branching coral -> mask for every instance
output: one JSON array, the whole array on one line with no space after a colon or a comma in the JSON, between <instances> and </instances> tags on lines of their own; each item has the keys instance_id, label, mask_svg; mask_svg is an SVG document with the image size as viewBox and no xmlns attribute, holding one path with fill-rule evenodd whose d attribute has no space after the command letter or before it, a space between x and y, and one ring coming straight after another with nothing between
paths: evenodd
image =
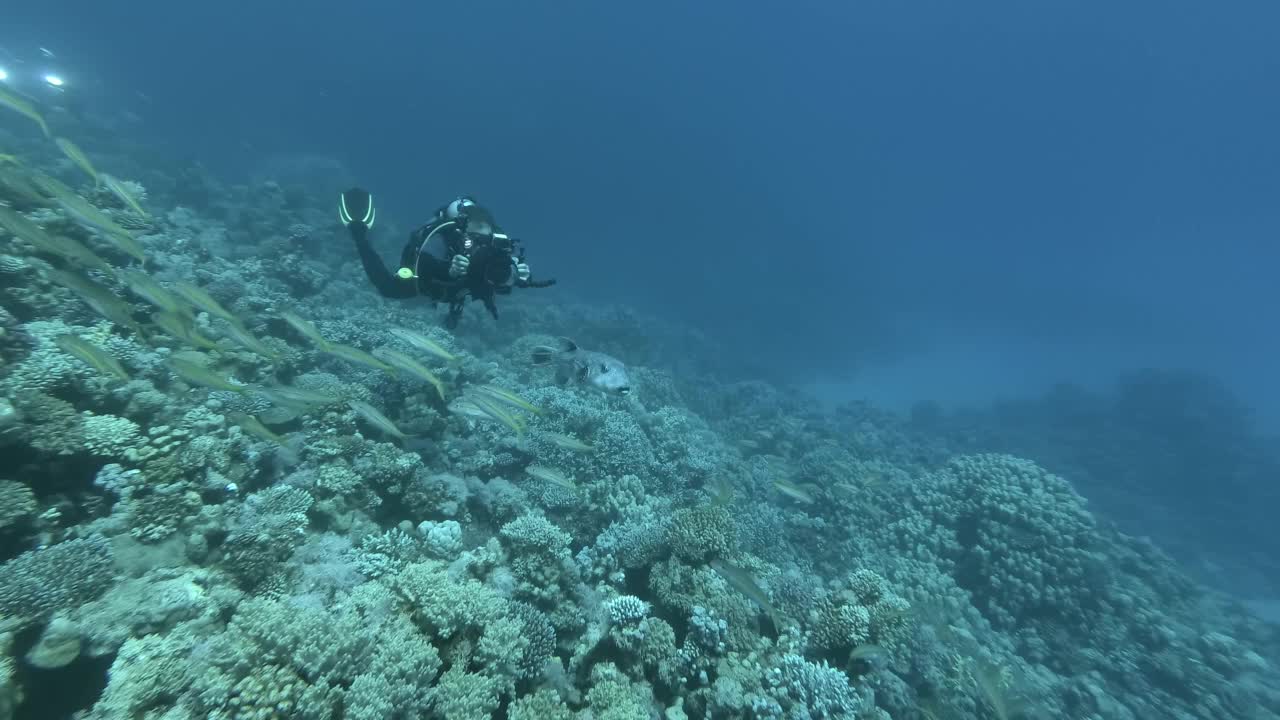
<instances>
[{"instance_id":1,"label":"branching coral","mask_svg":"<svg viewBox=\"0 0 1280 720\"><path fill-rule=\"evenodd\" d=\"M469 579L460 581L452 579L442 565L432 562L424 562L410 565L388 581L390 585L420 627L434 637L449 640L462 631L475 636L488 624L497 620L505 611L505 601L493 591L475 580Z\"/></svg>"},{"instance_id":2,"label":"branching coral","mask_svg":"<svg viewBox=\"0 0 1280 720\"><path fill-rule=\"evenodd\" d=\"M27 552L0 565L0 614L36 620L44 617L56 610L72 607L95 598L109 588L115 576L110 546L103 537L94 537L70 540L46 548Z\"/></svg>"},{"instance_id":3,"label":"branching coral","mask_svg":"<svg viewBox=\"0 0 1280 720\"><path fill-rule=\"evenodd\" d=\"M37 507L36 499L30 488L24 484L8 480L0 479L0 530L10 527L30 516Z\"/></svg>"},{"instance_id":4,"label":"branching coral","mask_svg":"<svg viewBox=\"0 0 1280 720\"><path fill-rule=\"evenodd\" d=\"M673 513L667 528L666 540L676 556L686 561L700 562L715 558L724 558L731 554L736 544L736 530L732 517L724 507L701 506L693 508L683 508Z\"/></svg>"}]
</instances>

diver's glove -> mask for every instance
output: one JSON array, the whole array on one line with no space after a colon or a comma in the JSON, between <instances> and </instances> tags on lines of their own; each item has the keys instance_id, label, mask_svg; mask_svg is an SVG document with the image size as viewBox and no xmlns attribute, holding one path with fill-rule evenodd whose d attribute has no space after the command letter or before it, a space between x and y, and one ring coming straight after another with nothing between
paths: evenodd
<instances>
[{"instance_id":1,"label":"diver's glove","mask_svg":"<svg viewBox=\"0 0 1280 720\"><path fill-rule=\"evenodd\" d=\"M522 284L528 282L531 276L531 271L528 265L517 258L512 257L515 264L515 270L517 281Z\"/></svg>"},{"instance_id":2,"label":"diver's glove","mask_svg":"<svg viewBox=\"0 0 1280 720\"><path fill-rule=\"evenodd\" d=\"M458 254L453 256L450 264L449 271L450 277L457 278L465 276L468 272L470 261L466 255Z\"/></svg>"}]
</instances>

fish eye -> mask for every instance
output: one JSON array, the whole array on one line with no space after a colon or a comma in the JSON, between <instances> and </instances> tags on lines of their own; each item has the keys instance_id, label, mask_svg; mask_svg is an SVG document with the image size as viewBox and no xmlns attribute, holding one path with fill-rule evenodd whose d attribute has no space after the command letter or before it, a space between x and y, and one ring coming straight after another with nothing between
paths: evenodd
<instances>
[{"instance_id":1,"label":"fish eye","mask_svg":"<svg viewBox=\"0 0 1280 720\"><path fill-rule=\"evenodd\" d=\"M601 372L608 372L609 369L607 364L601 363L600 368Z\"/></svg>"},{"instance_id":2,"label":"fish eye","mask_svg":"<svg viewBox=\"0 0 1280 720\"><path fill-rule=\"evenodd\" d=\"M631 389L628 387L623 387L619 389L619 393L622 395L627 395L630 393Z\"/></svg>"}]
</instances>

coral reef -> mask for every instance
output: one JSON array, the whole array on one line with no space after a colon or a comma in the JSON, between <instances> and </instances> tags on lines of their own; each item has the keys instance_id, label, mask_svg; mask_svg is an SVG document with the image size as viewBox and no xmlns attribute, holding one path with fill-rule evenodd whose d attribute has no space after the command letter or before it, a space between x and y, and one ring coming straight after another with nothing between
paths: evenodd
<instances>
[{"instance_id":1,"label":"coral reef","mask_svg":"<svg viewBox=\"0 0 1280 720\"><path fill-rule=\"evenodd\" d=\"M457 335L437 326L429 307L384 302L368 288L351 252L314 241L328 228L329 208L284 177L228 188L197 167L169 173L143 170L123 187L151 211L145 218L117 196L84 186L77 195L101 216L89 228L68 213L70 186L9 198L0 182L0 455L0 718L39 716L55 703L41 674L109 668L77 711L88 720L208 718L512 718L516 720L1008 718L1277 718L1280 637L1247 612L1200 587L1150 542L1126 536L1090 510L1068 474L927 430L925 412L909 421L861 404L826 412L788 388L718 375L714 351L693 332L615 307L511 297L500 324L477 320ZM636 388L627 398L561 384L528 362L531 348L559 334L627 360ZM426 374L387 369L385 350L411 351L394 329L427 337L446 354L414 351ZM507 399L504 413L467 413L455 401L476 391ZM343 174L315 158L297 173ZM17 163L15 173L58 174L53 168Z\"/></svg>"}]
</instances>

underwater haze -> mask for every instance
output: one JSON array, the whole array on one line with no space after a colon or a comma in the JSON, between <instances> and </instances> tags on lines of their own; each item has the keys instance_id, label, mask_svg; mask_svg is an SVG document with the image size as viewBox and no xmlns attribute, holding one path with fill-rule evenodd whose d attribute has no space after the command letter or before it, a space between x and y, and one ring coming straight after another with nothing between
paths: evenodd
<instances>
[{"instance_id":1,"label":"underwater haze","mask_svg":"<svg viewBox=\"0 0 1280 720\"><path fill-rule=\"evenodd\" d=\"M764 2L129 2L47 1L4 9L0 36L0 718L295 718L900 720L1280 718L1280 401L1277 267L1280 263L1280 7L1272 3ZM437 267L424 239L464 193L493 215L527 255L495 254L511 282L488 279L490 236L460 234Z\"/></svg>"},{"instance_id":2,"label":"underwater haze","mask_svg":"<svg viewBox=\"0 0 1280 720\"><path fill-rule=\"evenodd\" d=\"M658 308L715 329L755 364L788 377L853 382L852 391L908 402L941 396L971 402L1063 378L1099 382L1118 370L1148 366L1204 369L1224 377L1272 420L1280 419L1276 336L1260 318L1275 302L1280 99L1271 90L1280 62L1270 31L1280 14L1270 2L1241 2L1222 8L1192 2L1029 6L1024 3L644 3L623 8L599 3L448 3L409 8L399 2L282 4L137 2L122 7L56 2L17 22L96 70L110 98L145 116L146 127L221 170L252 168L276 153L319 153L337 158L385 200L384 210L413 223L457 192L473 193L501 208L503 219L534 244L539 263L573 279L573 291ZM891 369L904 359L919 369L905 378Z\"/></svg>"}]
</instances>

